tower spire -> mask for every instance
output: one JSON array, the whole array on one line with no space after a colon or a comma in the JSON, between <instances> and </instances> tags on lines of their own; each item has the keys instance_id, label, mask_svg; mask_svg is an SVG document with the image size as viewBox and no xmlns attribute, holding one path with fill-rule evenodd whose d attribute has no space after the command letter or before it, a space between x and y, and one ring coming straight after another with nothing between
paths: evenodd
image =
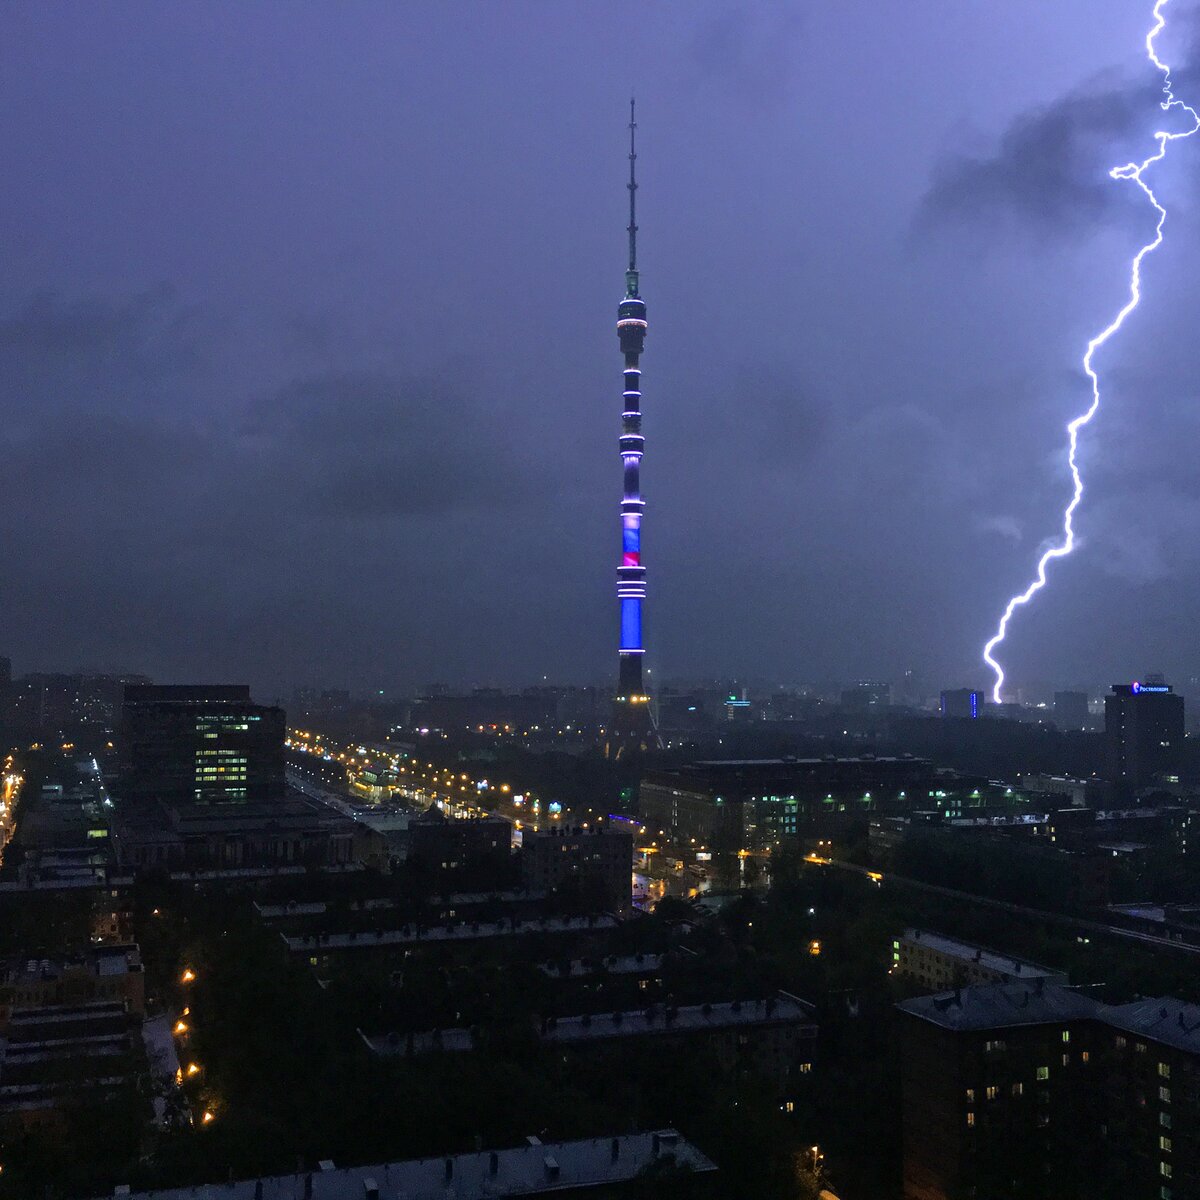
<instances>
[{"instance_id":1,"label":"tower spire","mask_svg":"<svg viewBox=\"0 0 1200 1200\"><path fill-rule=\"evenodd\" d=\"M630 134L630 150L629 154L630 176L628 185L629 197L630 219L628 227L629 245L629 272L633 275L634 289L631 294L636 296L636 274L637 270L636 253L636 237L638 229L636 222L636 192L637 188L635 166L637 157L635 138L636 134L635 99L631 97L629 130Z\"/></svg>"}]
</instances>

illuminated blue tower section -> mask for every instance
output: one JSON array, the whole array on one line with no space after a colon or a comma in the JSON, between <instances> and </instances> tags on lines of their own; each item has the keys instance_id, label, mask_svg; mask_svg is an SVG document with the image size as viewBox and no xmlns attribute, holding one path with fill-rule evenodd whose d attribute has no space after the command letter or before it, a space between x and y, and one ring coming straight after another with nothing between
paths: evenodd
<instances>
[{"instance_id":1,"label":"illuminated blue tower section","mask_svg":"<svg viewBox=\"0 0 1200 1200\"><path fill-rule=\"evenodd\" d=\"M613 721L618 748L622 743L648 746L654 738L653 721L643 683L643 607L646 594L646 574L642 559L641 533L644 508L640 484L640 469L645 443L641 431L641 379L640 360L647 330L646 305L640 295L636 251L636 162L634 104L631 100L629 196L630 200L629 257L624 298L619 305L617 330L624 361L624 381L620 451L623 467L623 495L621 503L622 556L618 574L617 591L620 611L619 682Z\"/></svg>"}]
</instances>

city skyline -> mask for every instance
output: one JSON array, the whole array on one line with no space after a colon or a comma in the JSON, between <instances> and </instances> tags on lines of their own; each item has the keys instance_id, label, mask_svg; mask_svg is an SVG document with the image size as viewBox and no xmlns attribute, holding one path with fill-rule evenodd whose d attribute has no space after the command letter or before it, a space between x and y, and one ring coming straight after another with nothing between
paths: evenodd
<instances>
[{"instance_id":1,"label":"city skyline","mask_svg":"<svg viewBox=\"0 0 1200 1200\"><path fill-rule=\"evenodd\" d=\"M8 585L0 599L11 655L30 670L102 662L162 679L247 678L266 696L308 680L390 691L449 682L604 679L614 627L604 570L611 496L607 325L621 217L611 180L625 152L616 115L636 90L655 210L644 218L656 284L653 477L655 594L648 665L656 677L896 678L910 665L942 683L976 686L979 636L1053 523L1065 485L1055 458L1062 419L1080 398L1075 348L1112 293L1145 214L1106 190L1107 165L1144 138L1157 114L1140 50L1145 14L1116 5L1027 6L1026 31L924 3L902 18L851 4L833 14L696 6L685 19L656 7L639 14L639 56L657 71L609 71L625 12L486 19L464 32L433 10L336 25L317 7L279 30L268 6L216 25L136 7L109 26L80 10L18 9L0 93L23 121L15 136L5 226L18 232L0 305L4 446L12 495L3 515ZM1190 434L1187 264L1200 240L1184 188L1196 166L1179 161L1162 175L1173 218L1146 303L1116 355L1103 433L1084 445L1094 486L1080 524L1084 548L1008 646L1014 688L1038 678L1134 677L1148 662L1183 680L1200 670L1187 634L1200 570L1188 540L1193 485L1164 452ZM1181 97L1195 78L1185 14L1163 37ZM911 61L844 83L841 62L880 63L900 30L916 48ZM260 66L268 44L276 66L310 90L281 100ZM510 308L529 292L538 296L524 339L505 336ZM444 78L421 57L434 44L470 69ZM103 182L81 192L67 185L81 171Z\"/></svg>"}]
</instances>

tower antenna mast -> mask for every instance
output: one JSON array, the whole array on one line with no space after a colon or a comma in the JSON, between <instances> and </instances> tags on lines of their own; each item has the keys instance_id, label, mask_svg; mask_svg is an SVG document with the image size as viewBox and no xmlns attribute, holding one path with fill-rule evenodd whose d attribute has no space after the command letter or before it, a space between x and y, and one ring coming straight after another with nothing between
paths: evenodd
<instances>
[{"instance_id":1,"label":"tower antenna mast","mask_svg":"<svg viewBox=\"0 0 1200 1200\"><path fill-rule=\"evenodd\" d=\"M628 182L630 218L628 229L629 241L629 271L634 277L634 290L631 294L636 295L636 273L637 269L636 252L636 240L638 229L636 222L636 193L637 187L635 167L637 157L635 140L636 134L635 99L631 97L629 130L630 134L630 150L629 154L630 178Z\"/></svg>"}]
</instances>

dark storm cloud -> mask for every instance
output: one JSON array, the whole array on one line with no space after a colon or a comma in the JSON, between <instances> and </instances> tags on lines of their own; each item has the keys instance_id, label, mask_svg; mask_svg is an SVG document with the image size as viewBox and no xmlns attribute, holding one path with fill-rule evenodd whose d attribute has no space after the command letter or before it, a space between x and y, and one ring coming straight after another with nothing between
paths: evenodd
<instances>
[{"instance_id":1,"label":"dark storm cloud","mask_svg":"<svg viewBox=\"0 0 1200 1200\"><path fill-rule=\"evenodd\" d=\"M178 302L167 288L128 298L67 301L41 294L0 321L0 394L9 414L2 436L9 451L9 478L31 485L57 464L77 480L134 496L160 476L178 487L195 472L206 472L212 493L262 494L275 506L329 516L379 516L503 505L552 491L552 478L509 433L502 405L480 401L461 386L367 369L305 376L284 382L266 399L228 402L226 414L216 420L205 394L209 352L216 348L212 328Z\"/></svg>"},{"instance_id":2,"label":"dark storm cloud","mask_svg":"<svg viewBox=\"0 0 1200 1200\"><path fill-rule=\"evenodd\" d=\"M315 511L328 516L377 517L489 507L498 508L550 497L555 484L546 468L513 438L502 411L444 383L368 372L321 375L291 382L256 407L244 430L256 462L302 512Z\"/></svg>"},{"instance_id":3,"label":"dark storm cloud","mask_svg":"<svg viewBox=\"0 0 1200 1200\"><path fill-rule=\"evenodd\" d=\"M74 401L95 408L101 396L120 404L175 375L199 368L213 333L198 313L179 304L170 288L165 286L120 299L67 299L40 292L0 320L0 401L33 414Z\"/></svg>"},{"instance_id":4,"label":"dark storm cloud","mask_svg":"<svg viewBox=\"0 0 1200 1200\"><path fill-rule=\"evenodd\" d=\"M1051 103L1018 114L1004 131L994 149L975 156L953 153L938 164L920 206L916 227L928 233L948 221L1013 221L1042 235L1082 235L1139 200L1129 185L1119 186L1109 176L1110 169L1132 159L1139 160L1154 149L1150 134L1161 128L1186 128L1189 118L1177 109L1164 118L1144 75L1122 80L1110 74L1096 78ZM1200 104L1200 8L1173 13L1173 33L1179 38L1181 25L1187 49L1172 73L1174 95L1186 103Z\"/></svg>"},{"instance_id":5,"label":"dark storm cloud","mask_svg":"<svg viewBox=\"0 0 1200 1200\"><path fill-rule=\"evenodd\" d=\"M1077 91L1046 107L1019 116L1003 134L994 152L980 157L950 157L937 166L932 184L922 200L917 227L927 231L939 228L949 219L985 222L1013 218L1041 233L1083 233L1128 202L1125 189L1115 186L1107 172L1113 164L1109 147L1127 138L1147 120L1146 89L1133 87Z\"/></svg>"}]
</instances>

